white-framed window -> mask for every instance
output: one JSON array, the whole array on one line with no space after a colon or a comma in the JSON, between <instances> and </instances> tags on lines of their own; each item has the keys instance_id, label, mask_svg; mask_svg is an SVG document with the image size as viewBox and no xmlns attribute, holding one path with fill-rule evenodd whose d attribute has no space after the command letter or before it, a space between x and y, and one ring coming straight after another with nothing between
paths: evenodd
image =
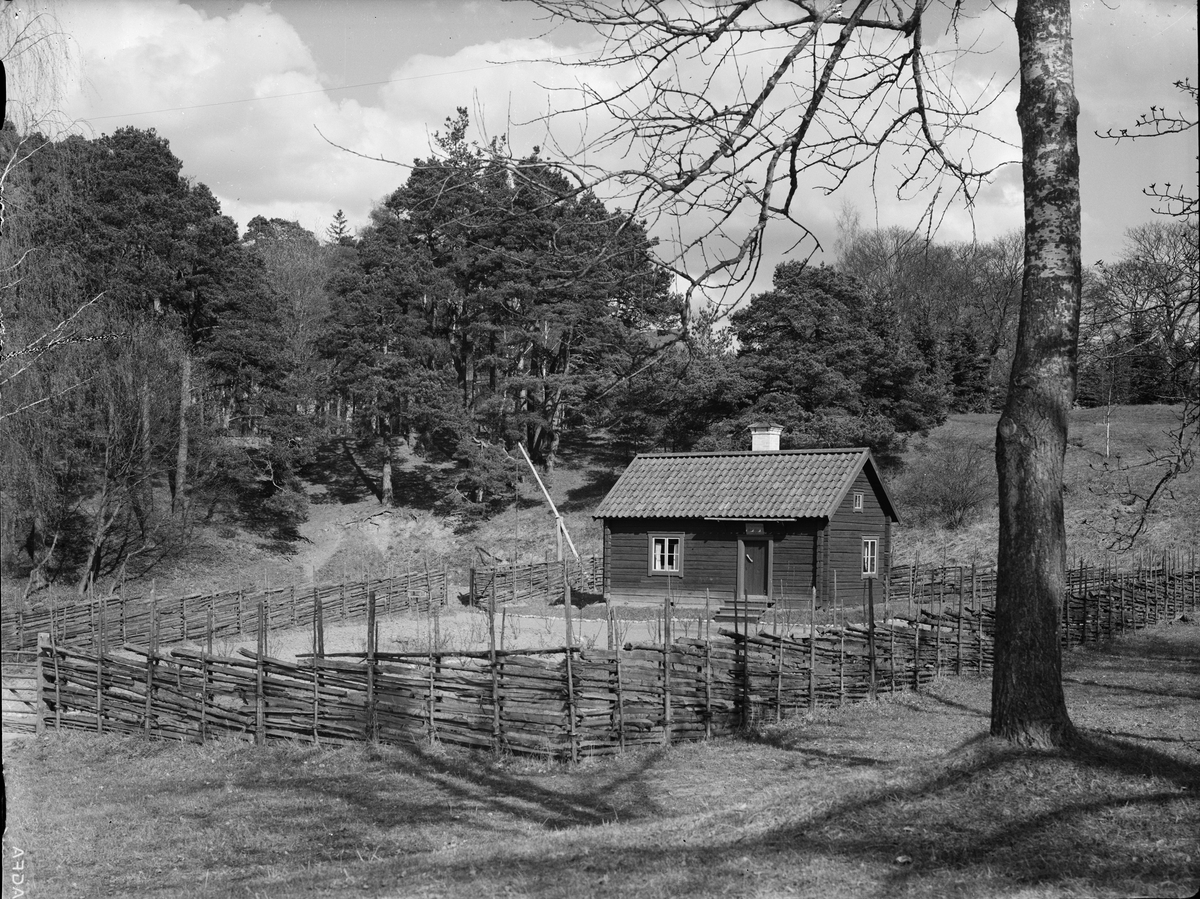
<instances>
[{"instance_id":1,"label":"white-framed window","mask_svg":"<svg viewBox=\"0 0 1200 899\"><path fill-rule=\"evenodd\" d=\"M864 537L862 541L862 577L864 579L877 577L878 565L878 538L872 537Z\"/></svg>"},{"instance_id":2,"label":"white-framed window","mask_svg":"<svg viewBox=\"0 0 1200 899\"><path fill-rule=\"evenodd\" d=\"M853 511L857 513L863 512L864 502L864 494L860 492L855 492L853 495Z\"/></svg>"},{"instance_id":3,"label":"white-framed window","mask_svg":"<svg viewBox=\"0 0 1200 899\"><path fill-rule=\"evenodd\" d=\"M678 575L682 573L683 565L682 555L683 541L682 535L653 535L649 536L649 573L653 575Z\"/></svg>"}]
</instances>

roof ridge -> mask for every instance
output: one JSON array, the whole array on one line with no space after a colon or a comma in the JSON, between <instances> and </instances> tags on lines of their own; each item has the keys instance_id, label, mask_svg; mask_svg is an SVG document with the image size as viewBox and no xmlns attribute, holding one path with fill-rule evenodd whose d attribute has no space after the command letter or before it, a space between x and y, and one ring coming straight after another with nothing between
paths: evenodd
<instances>
[{"instance_id":1,"label":"roof ridge","mask_svg":"<svg viewBox=\"0 0 1200 899\"><path fill-rule=\"evenodd\" d=\"M833 447L829 448L811 448L768 450L726 450L695 452L662 452L639 453L633 458L695 458L725 456L761 456L831 454L847 454L856 455L868 451L869 447Z\"/></svg>"}]
</instances>

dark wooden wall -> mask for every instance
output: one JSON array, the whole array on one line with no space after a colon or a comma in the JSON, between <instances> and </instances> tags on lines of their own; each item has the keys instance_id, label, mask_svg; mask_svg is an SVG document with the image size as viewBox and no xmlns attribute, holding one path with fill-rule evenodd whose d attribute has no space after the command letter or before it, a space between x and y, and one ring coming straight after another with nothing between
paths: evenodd
<instances>
[{"instance_id":1,"label":"dark wooden wall","mask_svg":"<svg viewBox=\"0 0 1200 899\"><path fill-rule=\"evenodd\" d=\"M862 556L862 538L875 536L880 541L877 565L880 579L889 566L891 529L890 520L870 479L865 470L860 473L840 506L831 518L827 530L827 566L822 573L824 582L819 589L819 596L827 603L834 603L834 573L836 569L838 595L844 601L855 602L865 588L861 572ZM863 512L853 512L853 496L854 492L862 492L864 499Z\"/></svg>"},{"instance_id":2,"label":"dark wooden wall","mask_svg":"<svg viewBox=\"0 0 1200 899\"><path fill-rule=\"evenodd\" d=\"M610 519L605 521L605 589L614 601L661 601L667 593L669 580L672 596L693 603L704 603L706 589L716 604L724 597L732 597L735 589L737 554L736 535L730 524L699 519ZM650 534L683 534L683 577L651 576L648 572L648 547Z\"/></svg>"},{"instance_id":3,"label":"dark wooden wall","mask_svg":"<svg viewBox=\"0 0 1200 899\"><path fill-rule=\"evenodd\" d=\"M668 578L647 573L649 534L684 534L683 577L670 579L671 593L677 600L690 605L703 604L707 596L714 606L734 597L739 566L738 539L755 540L768 539L772 542L771 565L771 593L778 596L780 589L790 600L801 597L805 608L814 582L815 540L818 524L814 521L767 525L763 535L748 535L742 522L712 522L699 519L610 519L605 522L605 591L614 602L661 602L668 589Z\"/></svg>"},{"instance_id":4,"label":"dark wooden wall","mask_svg":"<svg viewBox=\"0 0 1200 899\"><path fill-rule=\"evenodd\" d=\"M809 608L817 561L818 535L821 523L817 520L806 520L787 525L776 533L774 545L772 579L772 595L781 607L805 609Z\"/></svg>"}]
</instances>

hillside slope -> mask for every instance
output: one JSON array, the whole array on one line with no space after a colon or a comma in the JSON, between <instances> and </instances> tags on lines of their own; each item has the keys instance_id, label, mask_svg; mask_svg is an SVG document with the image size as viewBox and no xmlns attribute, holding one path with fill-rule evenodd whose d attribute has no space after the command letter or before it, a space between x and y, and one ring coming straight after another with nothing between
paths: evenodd
<instances>
[{"instance_id":1,"label":"hillside slope","mask_svg":"<svg viewBox=\"0 0 1200 899\"><path fill-rule=\"evenodd\" d=\"M904 458L905 470L893 478L904 522L897 532L896 559L900 563L947 560L951 565L993 561L998 531L993 449L997 414L955 414L925 439L912 442ZM1172 430L1178 427L1179 406L1118 406L1107 415L1104 408L1076 409L1071 416L1064 474L1065 519L1069 554L1099 563L1118 558L1125 543L1121 535L1133 532L1143 508L1132 494L1147 495L1166 469L1154 460L1170 450ZM934 467L946 448L977 447L973 462L990 480L988 496L981 510L959 529L913 520L904 507L920 504L913 492L915 473ZM1157 499L1142 531L1133 541L1132 552L1189 551L1200 543L1200 470L1182 473Z\"/></svg>"},{"instance_id":2,"label":"hillside slope","mask_svg":"<svg viewBox=\"0 0 1200 899\"><path fill-rule=\"evenodd\" d=\"M526 470L513 502L491 518L473 520L434 512L430 491L421 484L428 473L420 460L412 460L395 473L397 507L384 509L343 453L332 446L305 471L310 516L292 540L227 521L198 522L184 549L161 563L129 590L141 594L153 585L160 595L245 587L340 580L344 576L447 567L453 584L465 587L470 566L502 561L528 562L555 558L555 523L539 487ZM955 415L925 438L912 441L901 469L888 475L903 518L896 532L894 563L988 564L994 560L997 529L993 445L996 414ZM1073 412L1066 464L1066 524L1071 557L1120 563L1110 549L1117 534L1136 523L1139 507L1120 491L1146 492L1162 473L1152 459L1169 447L1176 406L1115 407L1107 422L1103 408ZM626 466L626 460L606 444L567 446L548 487L579 553L585 556L602 552L602 529L590 515ZM1200 471L1182 474L1158 500L1134 546L1133 552L1190 551L1200 543ZM920 520L921 484L946 482L950 477L937 467L948 455L967 459L986 492L979 509L958 529ZM36 602L73 599L69 587L36 594ZM5 582L5 592L19 596L24 584Z\"/></svg>"}]
</instances>

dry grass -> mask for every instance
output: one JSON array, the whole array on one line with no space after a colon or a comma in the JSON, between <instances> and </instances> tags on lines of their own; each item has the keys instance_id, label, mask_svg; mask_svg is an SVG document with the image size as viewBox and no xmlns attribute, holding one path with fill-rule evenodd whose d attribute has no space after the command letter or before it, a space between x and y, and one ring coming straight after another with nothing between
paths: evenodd
<instances>
[{"instance_id":1,"label":"dry grass","mask_svg":"<svg viewBox=\"0 0 1200 899\"><path fill-rule=\"evenodd\" d=\"M574 767L422 746L321 749L300 745L257 748L235 743L199 747L104 737L46 737L5 744L10 817L5 864L14 845L25 851L32 896L85 897L125 895L186 897L663 896L1192 896L1200 882L1200 663L1200 625L1185 623L1140 634L1104 651L1073 652L1067 659L1066 687L1075 719L1088 740L1083 750L1068 755L1021 752L987 739L988 681L967 677L942 680L929 692L818 713L747 737L630 754Z\"/></svg>"},{"instance_id":2,"label":"dry grass","mask_svg":"<svg viewBox=\"0 0 1200 899\"><path fill-rule=\"evenodd\" d=\"M1121 491L1129 490L1146 495L1164 470L1153 462L1154 457L1170 448L1169 431L1178 425L1178 406L1114 406L1107 427L1105 408L1074 410L1071 414L1064 472L1065 523L1070 555L1096 563L1130 564L1108 554L1114 533L1131 528L1137 517L1138 505L1122 503ZM944 559L950 565L994 562L998 531L997 511L994 505L957 531L905 520L895 532L894 556L899 563L941 564ZM1157 552L1200 546L1200 467L1181 474L1158 500L1134 551ZM956 441L993 447L997 414L957 414L929 434L929 443ZM921 441L914 441L905 457L906 464L920 465L923 451Z\"/></svg>"}]
</instances>

